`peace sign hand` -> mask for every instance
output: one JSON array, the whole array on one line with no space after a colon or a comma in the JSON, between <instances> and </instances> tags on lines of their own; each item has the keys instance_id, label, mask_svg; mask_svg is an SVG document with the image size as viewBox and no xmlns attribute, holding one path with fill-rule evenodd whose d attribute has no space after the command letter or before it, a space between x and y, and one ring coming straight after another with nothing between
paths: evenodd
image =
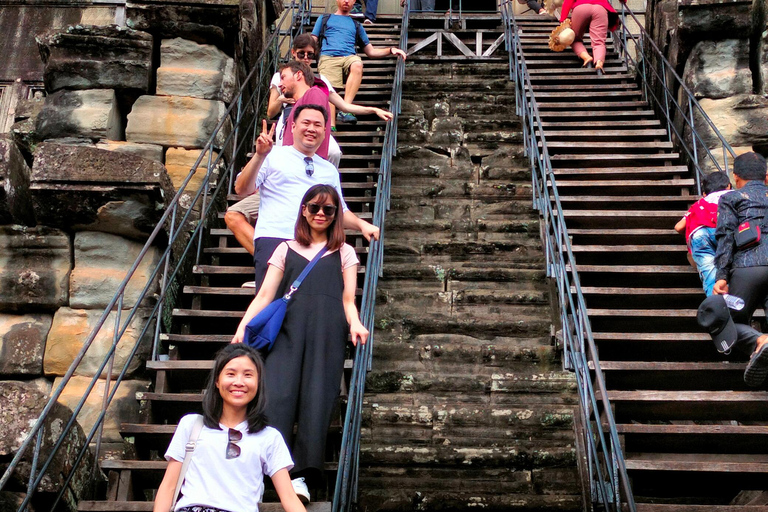
<instances>
[{"instance_id":1,"label":"peace sign hand","mask_svg":"<svg viewBox=\"0 0 768 512\"><path fill-rule=\"evenodd\" d=\"M262 131L255 142L255 150L258 155L266 156L271 150L274 143L273 138L275 131L275 127L276 123L272 125L271 129L267 132L267 122L265 118L262 122Z\"/></svg>"}]
</instances>

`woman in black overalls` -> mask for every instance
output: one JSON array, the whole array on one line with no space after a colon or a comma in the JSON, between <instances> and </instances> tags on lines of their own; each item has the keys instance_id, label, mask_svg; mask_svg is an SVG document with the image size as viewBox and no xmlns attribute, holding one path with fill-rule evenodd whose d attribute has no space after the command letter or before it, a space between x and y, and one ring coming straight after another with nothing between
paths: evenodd
<instances>
[{"instance_id":1,"label":"woman in black overalls","mask_svg":"<svg viewBox=\"0 0 768 512\"><path fill-rule=\"evenodd\" d=\"M293 282L312 259L325 246L328 250L309 273L289 302L283 325L265 364L265 386L269 390L266 414L270 424L281 432L291 451L295 464L290 476L297 494L305 503L310 500L305 478L314 486L322 480L326 437L342 377L347 336L351 334L352 344L365 343L369 334L360 321L355 301L358 259L353 248L346 243L339 206L341 201L335 189L328 185L316 185L308 190L303 199L295 229L295 239L279 245L270 259L265 280L241 321L233 342L242 342L246 324L274 299L286 294ZM294 422L298 426L294 435Z\"/></svg>"}]
</instances>

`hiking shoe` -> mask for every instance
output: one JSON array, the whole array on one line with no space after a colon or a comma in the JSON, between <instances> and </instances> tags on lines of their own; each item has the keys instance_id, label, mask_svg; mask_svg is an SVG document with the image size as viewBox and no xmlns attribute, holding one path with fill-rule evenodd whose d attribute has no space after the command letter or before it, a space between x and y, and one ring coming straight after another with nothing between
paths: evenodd
<instances>
[{"instance_id":1,"label":"hiking shoe","mask_svg":"<svg viewBox=\"0 0 768 512\"><path fill-rule=\"evenodd\" d=\"M763 344L757 352L752 355L747 365L744 375L744 380L747 385L751 387L758 387L763 383L768 375L768 344Z\"/></svg>"},{"instance_id":2,"label":"hiking shoe","mask_svg":"<svg viewBox=\"0 0 768 512\"><path fill-rule=\"evenodd\" d=\"M248 288L255 289L256 287L255 285L255 281L250 281L243 283L241 286L241 288Z\"/></svg>"},{"instance_id":3,"label":"hiking shoe","mask_svg":"<svg viewBox=\"0 0 768 512\"><path fill-rule=\"evenodd\" d=\"M354 18L360 18L364 16L363 10L362 9L362 5L358 2L356 2L350 11L350 16Z\"/></svg>"},{"instance_id":4,"label":"hiking shoe","mask_svg":"<svg viewBox=\"0 0 768 512\"><path fill-rule=\"evenodd\" d=\"M337 122L352 124L357 124L357 119L355 115L351 113L345 112L337 112Z\"/></svg>"},{"instance_id":5,"label":"hiking shoe","mask_svg":"<svg viewBox=\"0 0 768 512\"><path fill-rule=\"evenodd\" d=\"M310 494L307 486L304 477L299 477L301 478L296 478L291 481L294 490L296 494L302 503L306 505L310 502Z\"/></svg>"},{"instance_id":6,"label":"hiking shoe","mask_svg":"<svg viewBox=\"0 0 768 512\"><path fill-rule=\"evenodd\" d=\"M367 18L366 18L363 23L365 25L372 25L374 24L373 21Z\"/></svg>"}]
</instances>

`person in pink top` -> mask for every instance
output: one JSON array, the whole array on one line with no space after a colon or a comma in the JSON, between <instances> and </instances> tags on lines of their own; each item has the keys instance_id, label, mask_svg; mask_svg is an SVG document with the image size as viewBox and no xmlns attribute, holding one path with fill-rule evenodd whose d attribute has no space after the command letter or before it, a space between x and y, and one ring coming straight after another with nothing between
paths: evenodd
<instances>
[{"instance_id":1,"label":"person in pink top","mask_svg":"<svg viewBox=\"0 0 768 512\"><path fill-rule=\"evenodd\" d=\"M587 66L594 61L595 68L599 70L603 69L606 56L606 49L605 42L608 30L613 31L619 26L619 16L607 0L564 0L561 12L560 22L565 21L572 10L571 27L575 34L575 39L571 47L576 55L583 60L583 66ZM584 34L589 31L593 56L591 56L583 43Z\"/></svg>"}]
</instances>

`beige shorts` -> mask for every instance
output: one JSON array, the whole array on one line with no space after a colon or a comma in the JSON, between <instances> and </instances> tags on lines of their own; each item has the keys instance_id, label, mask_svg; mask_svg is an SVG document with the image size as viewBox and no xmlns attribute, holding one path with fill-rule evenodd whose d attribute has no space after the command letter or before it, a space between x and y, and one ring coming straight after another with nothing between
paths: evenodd
<instances>
[{"instance_id":1,"label":"beige shorts","mask_svg":"<svg viewBox=\"0 0 768 512\"><path fill-rule=\"evenodd\" d=\"M242 214L251 226L255 226L258 215L260 200L260 196L258 191L255 193L230 206L227 211L234 211Z\"/></svg>"},{"instance_id":2,"label":"beige shorts","mask_svg":"<svg viewBox=\"0 0 768 512\"><path fill-rule=\"evenodd\" d=\"M356 55L352 55L343 57L321 56L318 65L318 72L326 78L331 83L334 88L339 89L343 89L345 79L349 72L351 65L356 62L362 62L362 59Z\"/></svg>"}]
</instances>

